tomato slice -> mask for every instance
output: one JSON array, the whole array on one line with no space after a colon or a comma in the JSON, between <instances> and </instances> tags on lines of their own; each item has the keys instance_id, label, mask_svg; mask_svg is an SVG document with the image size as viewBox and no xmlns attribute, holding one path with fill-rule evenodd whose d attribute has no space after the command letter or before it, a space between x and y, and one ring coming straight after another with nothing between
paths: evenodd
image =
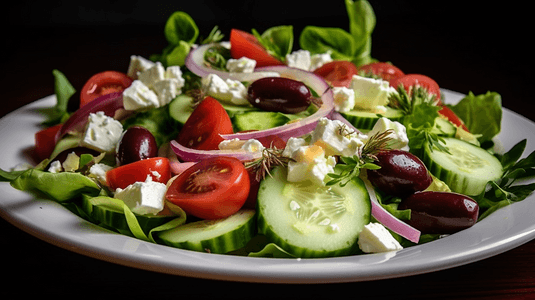
<instances>
[{"instance_id":1,"label":"tomato slice","mask_svg":"<svg viewBox=\"0 0 535 300\"><path fill-rule=\"evenodd\" d=\"M61 128L62 124L58 124L53 126L43 129L37 132L34 137L35 139L35 146L34 151L36 158L40 161L50 157L55 147L55 137L57 133Z\"/></svg>"},{"instance_id":2,"label":"tomato slice","mask_svg":"<svg viewBox=\"0 0 535 300\"><path fill-rule=\"evenodd\" d=\"M380 77L384 80L391 82L393 80L397 78L405 75L403 71L402 71L397 67L387 62L372 62L374 63L367 64L359 67L358 69L360 74L362 72L366 74L370 73Z\"/></svg>"},{"instance_id":3,"label":"tomato slice","mask_svg":"<svg viewBox=\"0 0 535 300\"><path fill-rule=\"evenodd\" d=\"M446 106L442 106L442 108L437 112L440 114L444 116L452 123L457 126L461 126L465 131L469 132L468 128L466 126L462 120L448 107Z\"/></svg>"},{"instance_id":4,"label":"tomato slice","mask_svg":"<svg viewBox=\"0 0 535 300\"><path fill-rule=\"evenodd\" d=\"M147 176L151 176L152 180L163 183L167 183L171 176L171 171L169 161L167 158L161 157L155 157L138 161L124 165L118 167L110 170L106 174L106 178L108 186L113 189L119 188L124 189L129 185L136 182L146 182Z\"/></svg>"},{"instance_id":5,"label":"tomato slice","mask_svg":"<svg viewBox=\"0 0 535 300\"><path fill-rule=\"evenodd\" d=\"M358 70L356 66L352 62L348 61L333 61L323 65L319 68L313 71L313 73L323 78L333 86L336 87L349 87L349 86L354 75L358 74Z\"/></svg>"},{"instance_id":6,"label":"tomato slice","mask_svg":"<svg viewBox=\"0 0 535 300\"><path fill-rule=\"evenodd\" d=\"M217 150L219 143L224 140L219 134L232 134L233 132L232 123L228 114L220 103L215 99L208 96L197 106L185 123L178 136L177 142L186 147L201 150Z\"/></svg>"},{"instance_id":7,"label":"tomato slice","mask_svg":"<svg viewBox=\"0 0 535 300\"><path fill-rule=\"evenodd\" d=\"M92 76L84 85L80 93L80 107L81 107L98 97L104 95L114 92L120 92L130 86L133 80L125 74L120 72L114 71L103 71L105 72L98 73Z\"/></svg>"},{"instance_id":8,"label":"tomato slice","mask_svg":"<svg viewBox=\"0 0 535 300\"><path fill-rule=\"evenodd\" d=\"M166 196L167 200L183 209L186 213L202 219L215 219L227 217L235 213L244 205L250 190L250 183L248 173L242 162L237 159L230 157L214 157L199 162L186 170L175 178L169 186Z\"/></svg>"},{"instance_id":9,"label":"tomato slice","mask_svg":"<svg viewBox=\"0 0 535 300\"><path fill-rule=\"evenodd\" d=\"M432 94L437 96L438 101L438 105L442 105L441 98L441 94L439 86L436 81L429 77L421 74L409 74L402 76L395 79L390 82L390 86L395 87L393 88L398 88L399 85L403 85L406 90L414 86L419 86L427 89L428 93Z\"/></svg>"},{"instance_id":10,"label":"tomato slice","mask_svg":"<svg viewBox=\"0 0 535 300\"><path fill-rule=\"evenodd\" d=\"M256 60L256 67L260 67L278 65L284 65L284 63L269 54L266 50L257 39L254 35L237 29L232 29L230 35L230 40L231 48L230 50L232 58L237 59L245 57Z\"/></svg>"}]
</instances>

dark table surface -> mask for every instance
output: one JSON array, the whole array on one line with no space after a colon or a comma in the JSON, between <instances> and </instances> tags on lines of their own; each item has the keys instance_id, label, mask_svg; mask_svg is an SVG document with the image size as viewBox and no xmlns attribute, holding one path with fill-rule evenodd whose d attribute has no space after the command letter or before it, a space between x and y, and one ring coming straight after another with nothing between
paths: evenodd
<instances>
[{"instance_id":1,"label":"dark table surface","mask_svg":"<svg viewBox=\"0 0 535 300\"><path fill-rule=\"evenodd\" d=\"M197 21L202 34L206 35L215 24L227 34L232 26L247 30L256 27L259 31L275 25L294 24L296 35L304 25L330 26L348 28L343 2L315 6L300 0L295 8L281 1L262 2L250 1L234 5L223 2L190 3L160 1L93 1L86 5L64 4L60 5L40 4L20 1L9 5L3 20L5 57L2 66L2 91L0 117L24 105L54 93L52 69L61 70L78 90L92 74L111 69L126 72L131 54L146 56L159 52L167 45L163 35L164 20L175 10L185 10ZM192 299L218 298L223 299L264 299L293 297L319 299L373 295L375 299L450 299L510 299L535 293L535 240L506 252L471 264L432 273L378 281L317 285L257 284L190 278L131 268L78 254L40 240L0 218L0 252L3 259L2 273L7 276L0 294L14 295L107 296L186 297ZM519 4L471 6L412 1L371 1L377 16L377 25L374 32L372 54L377 59L392 62L407 73L422 73L434 78L441 87L464 93L494 91L502 95L503 106L535 121L531 48L525 45L529 41L533 25L529 24L528 9Z\"/></svg>"}]
</instances>

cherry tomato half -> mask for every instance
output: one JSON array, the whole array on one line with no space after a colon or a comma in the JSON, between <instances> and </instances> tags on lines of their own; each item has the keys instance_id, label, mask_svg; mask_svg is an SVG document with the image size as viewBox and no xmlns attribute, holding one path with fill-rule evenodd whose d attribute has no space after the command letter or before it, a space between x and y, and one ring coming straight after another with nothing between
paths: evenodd
<instances>
[{"instance_id":1,"label":"cherry tomato half","mask_svg":"<svg viewBox=\"0 0 535 300\"><path fill-rule=\"evenodd\" d=\"M136 182L144 182L150 174L153 181L160 182L165 184L171 178L171 172L169 160L163 157L153 157L155 158L150 158L123 165L113 169L109 170L106 174L107 183L110 188L115 189L119 188L124 189L129 185Z\"/></svg>"},{"instance_id":2,"label":"cherry tomato half","mask_svg":"<svg viewBox=\"0 0 535 300\"><path fill-rule=\"evenodd\" d=\"M115 71L103 71L105 72L98 73L94 75L85 83L80 92L80 107L81 107L98 97L104 95L114 92L120 92L130 86L133 80L123 73Z\"/></svg>"},{"instance_id":3,"label":"cherry tomato half","mask_svg":"<svg viewBox=\"0 0 535 300\"><path fill-rule=\"evenodd\" d=\"M49 157L52 153L55 147L55 138L56 134L61 128L62 124L58 124L41 130L35 133L35 147L34 151L36 158L40 161Z\"/></svg>"},{"instance_id":4,"label":"cherry tomato half","mask_svg":"<svg viewBox=\"0 0 535 300\"><path fill-rule=\"evenodd\" d=\"M359 67L358 69L359 73L363 73L366 74L370 73L380 77L384 80L391 82L392 80L405 75L399 68L387 62L372 62L374 63L367 64Z\"/></svg>"},{"instance_id":5,"label":"cherry tomato half","mask_svg":"<svg viewBox=\"0 0 535 300\"><path fill-rule=\"evenodd\" d=\"M188 214L204 219L214 219L223 218L231 215L238 211L244 204L249 193L250 187L249 175L243 163L237 159L230 157L215 157L200 161L177 176L170 185L166 194L166 199L170 202L180 207Z\"/></svg>"},{"instance_id":6,"label":"cherry tomato half","mask_svg":"<svg viewBox=\"0 0 535 300\"><path fill-rule=\"evenodd\" d=\"M233 132L232 123L228 114L220 103L215 99L211 97L206 97L195 109L185 123L178 136L177 142L186 147L201 150L217 150L219 143L224 140L219 134L232 134Z\"/></svg>"},{"instance_id":7,"label":"cherry tomato half","mask_svg":"<svg viewBox=\"0 0 535 300\"><path fill-rule=\"evenodd\" d=\"M333 86L336 87L349 87L349 86L354 75L358 74L358 70L356 66L352 62L346 61L333 61L323 65L319 68L313 71L313 73L323 78Z\"/></svg>"},{"instance_id":8,"label":"cherry tomato half","mask_svg":"<svg viewBox=\"0 0 535 300\"><path fill-rule=\"evenodd\" d=\"M231 48L230 50L232 58L237 59L244 57L256 60L256 67L260 67L278 65L283 65L283 63L274 57L270 55L260 43L255 36L249 33L236 29L232 29L230 35L230 40Z\"/></svg>"},{"instance_id":9,"label":"cherry tomato half","mask_svg":"<svg viewBox=\"0 0 535 300\"><path fill-rule=\"evenodd\" d=\"M415 86L419 86L427 89L428 93L432 94L437 96L438 101L438 105L442 105L441 98L441 94L439 86L436 81L429 77L421 74L409 74L402 76L395 79L390 82L390 86L391 86L397 89L399 85L403 85L407 92L411 87Z\"/></svg>"}]
</instances>

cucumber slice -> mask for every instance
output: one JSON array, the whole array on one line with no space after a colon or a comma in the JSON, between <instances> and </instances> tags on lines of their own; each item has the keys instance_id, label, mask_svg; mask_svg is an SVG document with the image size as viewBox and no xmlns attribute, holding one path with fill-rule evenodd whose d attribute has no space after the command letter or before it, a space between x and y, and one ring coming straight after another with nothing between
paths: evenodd
<instances>
[{"instance_id":1,"label":"cucumber slice","mask_svg":"<svg viewBox=\"0 0 535 300\"><path fill-rule=\"evenodd\" d=\"M233 115L232 122L234 126L235 132L251 130L263 130L280 126L285 124L291 119L283 113L278 112L256 111Z\"/></svg>"},{"instance_id":2,"label":"cucumber slice","mask_svg":"<svg viewBox=\"0 0 535 300\"><path fill-rule=\"evenodd\" d=\"M81 208L90 217L101 224L118 230L122 232L129 232L130 230L125 216L123 210L119 209L115 206L106 204L110 201L116 201L116 199L103 196L97 197L91 197L83 194ZM135 215L138 222L141 228L145 234L148 234L152 229L164 224L178 217L178 216L172 213L165 214L164 213L156 215Z\"/></svg>"},{"instance_id":3,"label":"cucumber slice","mask_svg":"<svg viewBox=\"0 0 535 300\"><path fill-rule=\"evenodd\" d=\"M464 141L454 138L446 137L444 139L445 145L451 154L435 149L431 149L429 145L425 146L423 151L422 160L433 175L448 185L453 192L461 193L470 196L478 195L485 190L486 184L490 181L499 179L503 174L503 168L499 160L487 151L479 147Z\"/></svg>"},{"instance_id":4,"label":"cucumber slice","mask_svg":"<svg viewBox=\"0 0 535 300\"><path fill-rule=\"evenodd\" d=\"M402 110L387 107L386 113L382 114L378 114L371 112L364 111L358 110L351 110L347 112L339 113L354 126L358 129L367 130L371 130L380 117L385 117L393 121L400 121L404 115Z\"/></svg>"},{"instance_id":5,"label":"cucumber slice","mask_svg":"<svg viewBox=\"0 0 535 300\"><path fill-rule=\"evenodd\" d=\"M286 251L297 257L327 257L349 255L358 252L357 238L359 233L370 220L371 210L371 205L368 193L362 180L356 178L344 187L337 185L329 187L322 187L309 183L295 183L286 181L287 173L286 168L276 167L272 172L272 176L268 177L261 182L258 195L258 223L259 233L265 235L269 241L276 244Z\"/></svg>"},{"instance_id":6,"label":"cucumber slice","mask_svg":"<svg viewBox=\"0 0 535 300\"><path fill-rule=\"evenodd\" d=\"M435 119L435 125L433 129L432 128L432 133L436 133L437 135L449 137L453 137L456 135L457 129L451 122L443 118L439 117Z\"/></svg>"},{"instance_id":7,"label":"cucumber slice","mask_svg":"<svg viewBox=\"0 0 535 300\"><path fill-rule=\"evenodd\" d=\"M221 254L236 250L243 247L252 239L256 232L255 223L255 210L243 209L226 218L211 220L203 220L185 224L175 228L157 233L158 238L165 244L174 247L178 248L203 252L217 253Z\"/></svg>"}]
</instances>

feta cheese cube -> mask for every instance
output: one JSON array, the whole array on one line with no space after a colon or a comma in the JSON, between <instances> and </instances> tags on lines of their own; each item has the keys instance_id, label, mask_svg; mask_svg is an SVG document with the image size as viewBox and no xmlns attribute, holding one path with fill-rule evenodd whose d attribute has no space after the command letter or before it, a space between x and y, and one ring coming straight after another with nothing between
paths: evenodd
<instances>
[{"instance_id":1,"label":"feta cheese cube","mask_svg":"<svg viewBox=\"0 0 535 300\"><path fill-rule=\"evenodd\" d=\"M311 61L309 69L309 71L313 71L319 68L325 64L333 61L332 56L331 58L331 53L330 51L322 54L313 54L310 59Z\"/></svg>"},{"instance_id":2,"label":"feta cheese cube","mask_svg":"<svg viewBox=\"0 0 535 300\"><path fill-rule=\"evenodd\" d=\"M293 160L288 163L288 169L287 180L291 182L302 182L308 180L317 185L324 186L325 184L324 179L327 174L334 172L334 167L336 164L335 158L331 156L327 157L325 156L325 152L322 147L315 145L311 145L307 146L302 146L297 148L290 156Z\"/></svg>"},{"instance_id":3,"label":"feta cheese cube","mask_svg":"<svg viewBox=\"0 0 535 300\"><path fill-rule=\"evenodd\" d=\"M139 80L134 80L131 85L123 91L123 105L125 110L136 111L140 111L158 107L160 103L158 97L155 92L150 89L144 84Z\"/></svg>"},{"instance_id":4,"label":"feta cheese cube","mask_svg":"<svg viewBox=\"0 0 535 300\"><path fill-rule=\"evenodd\" d=\"M367 138L367 136L359 132L354 132L350 129L342 122L338 120L330 120L326 118L320 118L315 129L312 133L311 140L311 144L319 145L325 149L326 155L329 156L335 155L348 156L359 155L364 144L363 140Z\"/></svg>"},{"instance_id":5,"label":"feta cheese cube","mask_svg":"<svg viewBox=\"0 0 535 300\"><path fill-rule=\"evenodd\" d=\"M157 95L159 103L158 106L163 106L171 102L175 97L181 93L178 80L173 78L168 78L170 79L165 79L158 81L154 83L153 88Z\"/></svg>"},{"instance_id":6,"label":"feta cheese cube","mask_svg":"<svg viewBox=\"0 0 535 300\"><path fill-rule=\"evenodd\" d=\"M88 120L81 143L81 145L100 152L113 152L122 135L123 127L119 121L107 116L101 111L89 114Z\"/></svg>"},{"instance_id":7,"label":"feta cheese cube","mask_svg":"<svg viewBox=\"0 0 535 300\"><path fill-rule=\"evenodd\" d=\"M149 69L155 65L155 63L151 61L140 56L134 55L133 54L130 58L130 63L128 68L127 75L128 76L133 79L138 79L138 77L139 73L143 72L148 69Z\"/></svg>"},{"instance_id":8,"label":"feta cheese cube","mask_svg":"<svg viewBox=\"0 0 535 300\"><path fill-rule=\"evenodd\" d=\"M390 129L394 131L388 135L391 139L389 142L389 146L393 149L398 149L408 151L409 147L408 145L409 141L406 132L405 126L400 123L396 121L392 121L385 117L381 117L376 123L372 129L367 134L368 138L376 134L384 132Z\"/></svg>"},{"instance_id":9,"label":"feta cheese cube","mask_svg":"<svg viewBox=\"0 0 535 300\"><path fill-rule=\"evenodd\" d=\"M287 141L286 146L282 154L283 156L287 157L291 157L292 153L299 148L299 147L304 146L307 144L306 140L302 138L290 137Z\"/></svg>"},{"instance_id":10,"label":"feta cheese cube","mask_svg":"<svg viewBox=\"0 0 535 300\"><path fill-rule=\"evenodd\" d=\"M63 169L60 161L56 160L52 162L47 170L49 172L54 173L58 173L63 171Z\"/></svg>"},{"instance_id":11,"label":"feta cheese cube","mask_svg":"<svg viewBox=\"0 0 535 300\"><path fill-rule=\"evenodd\" d=\"M202 89L210 96L222 101L228 102L237 105L249 105L247 98L247 89L240 81L229 79L224 80L216 74L210 74L201 80L202 84Z\"/></svg>"},{"instance_id":12,"label":"feta cheese cube","mask_svg":"<svg viewBox=\"0 0 535 300\"><path fill-rule=\"evenodd\" d=\"M97 163L90 167L88 177L95 179L98 182L103 186L107 186L106 174L107 172L108 171L112 169L112 167L105 164L99 163Z\"/></svg>"},{"instance_id":13,"label":"feta cheese cube","mask_svg":"<svg viewBox=\"0 0 535 300\"><path fill-rule=\"evenodd\" d=\"M309 71L311 67L311 55L309 51L308 50L304 50L300 49L302 50L298 50L286 55L286 64L290 67L292 67Z\"/></svg>"},{"instance_id":14,"label":"feta cheese cube","mask_svg":"<svg viewBox=\"0 0 535 300\"><path fill-rule=\"evenodd\" d=\"M250 59L246 57L241 57L243 58L235 59L230 59L227 61L226 68L227 68L229 72L244 73L252 73L254 70L256 66L256 61L252 59Z\"/></svg>"},{"instance_id":15,"label":"feta cheese cube","mask_svg":"<svg viewBox=\"0 0 535 300\"><path fill-rule=\"evenodd\" d=\"M155 83L165 78L165 69L161 63L156 61L155 65L148 69L138 74L138 79L146 85L147 87L152 88Z\"/></svg>"},{"instance_id":16,"label":"feta cheese cube","mask_svg":"<svg viewBox=\"0 0 535 300\"><path fill-rule=\"evenodd\" d=\"M341 112L345 112L349 111L353 109L355 105L355 93L353 89L350 89L346 87L333 87L334 105L336 111Z\"/></svg>"},{"instance_id":17,"label":"feta cheese cube","mask_svg":"<svg viewBox=\"0 0 535 300\"><path fill-rule=\"evenodd\" d=\"M389 102L389 98L392 93L397 93L394 87L390 87L389 82L381 79L370 78L354 75L350 84L350 88L354 90L355 96L355 107L364 110L366 110L378 113L384 113L386 110L386 106Z\"/></svg>"},{"instance_id":18,"label":"feta cheese cube","mask_svg":"<svg viewBox=\"0 0 535 300\"><path fill-rule=\"evenodd\" d=\"M359 235L358 244L361 250L366 253L377 253L382 252L395 251L403 249L403 248L399 243L383 225L379 223L370 223L365 226Z\"/></svg>"},{"instance_id":19,"label":"feta cheese cube","mask_svg":"<svg viewBox=\"0 0 535 300\"><path fill-rule=\"evenodd\" d=\"M114 195L114 197L123 201L130 209L134 213L141 215L154 215L163 210L165 196L167 189L166 185L160 182L152 181L150 174L145 182L136 182L128 186L124 189L117 189Z\"/></svg>"}]
</instances>

